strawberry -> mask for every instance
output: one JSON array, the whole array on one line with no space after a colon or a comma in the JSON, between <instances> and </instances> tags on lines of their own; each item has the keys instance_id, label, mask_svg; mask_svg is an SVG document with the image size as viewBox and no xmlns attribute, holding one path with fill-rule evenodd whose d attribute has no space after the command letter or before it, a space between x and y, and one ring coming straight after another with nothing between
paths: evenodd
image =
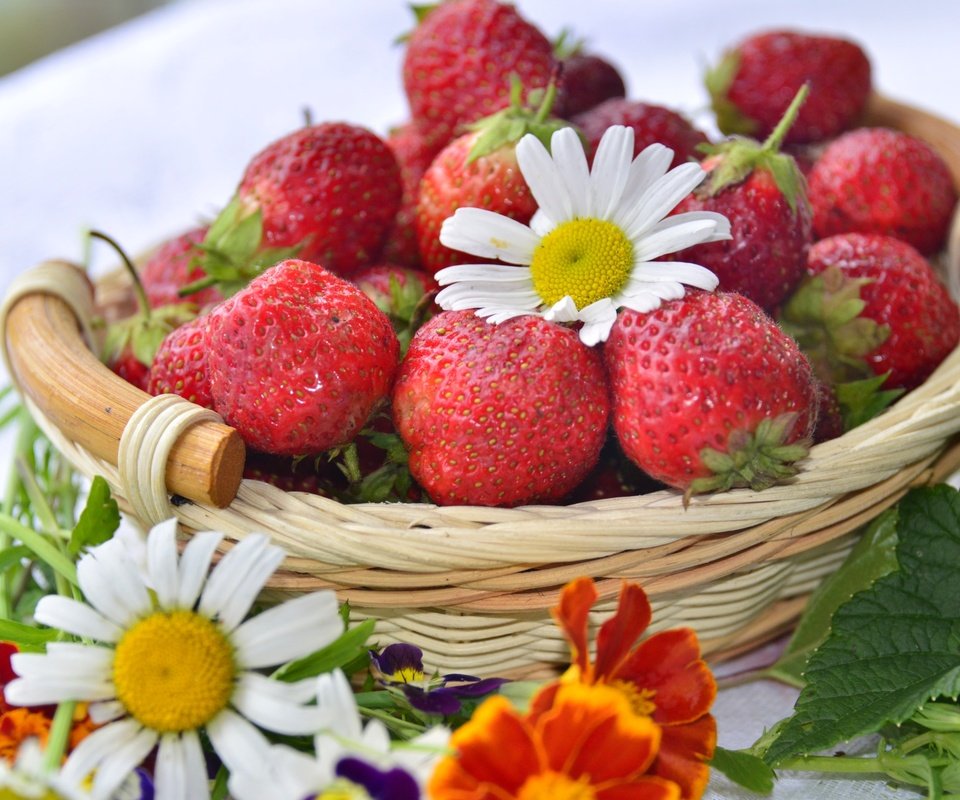
<instances>
[{"instance_id":1,"label":"strawberry","mask_svg":"<svg viewBox=\"0 0 960 800\"><path fill-rule=\"evenodd\" d=\"M405 353L410 340L417 328L438 310L432 301L439 288L433 276L420 270L416 270L392 264L383 263L366 268L353 277L353 281L389 318L397 334L401 348L401 353Z\"/></svg>"},{"instance_id":2,"label":"strawberry","mask_svg":"<svg viewBox=\"0 0 960 800\"><path fill-rule=\"evenodd\" d=\"M772 132L801 87L806 84L810 86L810 97L784 140L789 144L822 141L854 126L863 112L872 87L871 65L862 48L855 43L835 36L810 34L787 30L776 30L752 35L727 51L705 79L719 128L724 134L744 134L763 139Z\"/></svg>"},{"instance_id":3,"label":"strawberry","mask_svg":"<svg viewBox=\"0 0 960 800\"><path fill-rule=\"evenodd\" d=\"M401 366L392 397L394 422L409 452L409 470L435 503L501 506L556 502L578 485L595 464L606 437L609 400L599 352L582 344L576 331L532 315L517 317L495 325L468 311L441 312L419 329Z\"/></svg>"},{"instance_id":4,"label":"strawberry","mask_svg":"<svg viewBox=\"0 0 960 800\"><path fill-rule=\"evenodd\" d=\"M301 492L329 497L334 497L329 485L336 477L334 470L315 459L271 455L248 449L244 466L243 477L249 480L255 480L270 484L286 492Z\"/></svg>"},{"instance_id":5,"label":"strawberry","mask_svg":"<svg viewBox=\"0 0 960 800\"><path fill-rule=\"evenodd\" d=\"M303 260L287 260L265 271L242 290L210 311L208 366L213 407L254 449L277 455L311 454L350 441L388 394L397 367L399 344L388 319L359 288L317 265Z\"/></svg>"},{"instance_id":6,"label":"strawberry","mask_svg":"<svg viewBox=\"0 0 960 800\"><path fill-rule=\"evenodd\" d=\"M611 98L623 98L626 94L624 79L618 68L605 57L589 51L582 40L568 41L569 31L563 30L554 46L554 52L559 62L559 75L558 94L553 113L565 120L590 109Z\"/></svg>"},{"instance_id":7,"label":"strawberry","mask_svg":"<svg viewBox=\"0 0 960 800\"><path fill-rule=\"evenodd\" d=\"M173 393L206 408L213 408L213 403L210 391L209 374L207 365L209 316L203 315L174 329L162 341L150 366L146 390L152 395Z\"/></svg>"},{"instance_id":8,"label":"strawberry","mask_svg":"<svg viewBox=\"0 0 960 800\"><path fill-rule=\"evenodd\" d=\"M833 385L876 376L887 376L883 389L911 389L923 382L960 341L960 312L927 260L914 248L893 237L854 233L837 235L814 243L808 257L808 277L781 310L780 324L799 341L823 380Z\"/></svg>"},{"instance_id":9,"label":"strawberry","mask_svg":"<svg viewBox=\"0 0 960 800\"><path fill-rule=\"evenodd\" d=\"M806 253L812 238L811 218L802 176L793 158L779 151L779 145L805 95L802 90L777 128L763 144L739 136L706 149L709 156L702 163L709 176L704 183L676 207L674 213L704 211L719 212L731 221L731 239L693 246L668 256L669 260L688 261L705 266L717 275L720 289L742 293L766 309L772 309L786 297L805 275Z\"/></svg>"},{"instance_id":10,"label":"strawberry","mask_svg":"<svg viewBox=\"0 0 960 800\"><path fill-rule=\"evenodd\" d=\"M812 368L797 346L758 305L738 293L689 291L683 299L664 302L659 309L645 314L623 308L603 349L613 400L613 428L626 455L652 477L688 494L747 486L758 490L796 474L798 460L804 457L817 417L817 389Z\"/></svg>"},{"instance_id":11,"label":"strawberry","mask_svg":"<svg viewBox=\"0 0 960 800\"><path fill-rule=\"evenodd\" d=\"M475 207L499 213L523 223L529 222L538 206L518 166L515 149L517 143L528 133L534 134L549 148L551 134L565 124L559 120L547 118L556 93L552 83L536 108L526 107L521 102L522 87L514 82L511 106L478 122L470 132L456 138L439 153L421 179L415 223L421 258L425 270L433 274L448 266L476 261L474 256L445 247L439 240L441 226L459 207Z\"/></svg>"},{"instance_id":12,"label":"strawberry","mask_svg":"<svg viewBox=\"0 0 960 800\"><path fill-rule=\"evenodd\" d=\"M698 160L702 157L697 151L698 146L708 143L707 136L680 114L663 106L619 98L607 100L588 110L573 117L571 121L579 128L586 138L591 158L608 126L623 125L634 129L634 156L651 144L660 143L675 151L671 168L690 160Z\"/></svg>"},{"instance_id":13,"label":"strawberry","mask_svg":"<svg viewBox=\"0 0 960 800\"><path fill-rule=\"evenodd\" d=\"M320 264L343 277L370 263L378 254L399 209L401 194L400 173L393 153L381 138L365 128L342 122L330 122L301 128L271 143L248 163L234 199L211 229L218 228L208 245L213 254L229 256L205 267L210 275L219 279L240 280L227 291L234 291L269 264L257 263L253 269L245 269L243 259L263 248L296 249L297 257Z\"/></svg>"},{"instance_id":14,"label":"strawberry","mask_svg":"<svg viewBox=\"0 0 960 800\"><path fill-rule=\"evenodd\" d=\"M186 299L200 307L215 304L224 298L216 286L210 286L195 293L186 298L179 294L180 290L205 276L203 268L198 262L202 252L200 246L207 234L208 226L200 226L187 231L162 243L150 253L139 272L150 306L155 307L182 302Z\"/></svg>"},{"instance_id":15,"label":"strawberry","mask_svg":"<svg viewBox=\"0 0 960 800\"><path fill-rule=\"evenodd\" d=\"M546 87L556 68L552 45L539 29L521 16L513 5L495 0L445 0L432 8L409 35L403 62L403 82L414 124L441 147L462 132L464 127L509 105L512 79L517 78L528 90Z\"/></svg>"},{"instance_id":16,"label":"strawberry","mask_svg":"<svg viewBox=\"0 0 960 800\"><path fill-rule=\"evenodd\" d=\"M410 122L409 122L392 130L386 140L397 161L400 172L402 187L402 195L399 209L383 247L380 260L414 268L421 267L420 253L416 235L415 220L421 178L440 150Z\"/></svg>"},{"instance_id":17,"label":"strawberry","mask_svg":"<svg viewBox=\"0 0 960 800\"><path fill-rule=\"evenodd\" d=\"M593 501L616 497L634 496L662 489L663 485L656 482L640 469L624 455L614 435L610 434L607 441L601 451L598 462L594 468L563 502L568 504Z\"/></svg>"},{"instance_id":18,"label":"strawberry","mask_svg":"<svg viewBox=\"0 0 960 800\"><path fill-rule=\"evenodd\" d=\"M814 231L818 238L852 231L890 235L906 241L927 256L943 247L958 197L949 168L941 157L926 143L903 132L882 128L861 128L842 135L828 145L814 164L809 176L809 195L813 210Z\"/></svg>"}]
</instances>

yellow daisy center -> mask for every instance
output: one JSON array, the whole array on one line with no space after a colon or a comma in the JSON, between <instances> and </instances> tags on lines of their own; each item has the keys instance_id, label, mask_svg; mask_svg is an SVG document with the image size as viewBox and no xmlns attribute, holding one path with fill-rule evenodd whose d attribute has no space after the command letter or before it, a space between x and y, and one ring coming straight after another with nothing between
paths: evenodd
<instances>
[{"instance_id":1,"label":"yellow daisy center","mask_svg":"<svg viewBox=\"0 0 960 800\"><path fill-rule=\"evenodd\" d=\"M566 774L550 771L531 776L525 781L517 795L517 800L595 800L596 794L587 777L575 780Z\"/></svg>"},{"instance_id":2,"label":"yellow daisy center","mask_svg":"<svg viewBox=\"0 0 960 800\"><path fill-rule=\"evenodd\" d=\"M608 684L618 690L627 697L634 713L640 716L652 716L656 710L656 705L653 700L656 690L640 688L630 681L614 680Z\"/></svg>"},{"instance_id":3,"label":"yellow daisy center","mask_svg":"<svg viewBox=\"0 0 960 800\"><path fill-rule=\"evenodd\" d=\"M123 636L116 647L113 674L119 700L131 715L146 727L162 733L171 733L197 729L209 721L228 704L233 691L236 672L232 647L226 637L211 620L191 611L157 612L133 625Z\"/></svg>"},{"instance_id":4,"label":"yellow daisy center","mask_svg":"<svg viewBox=\"0 0 960 800\"><path fill-rule=\"evenodd\" d=\"M618 225L606 220L585 218L566 221L542 238L533 255L530 267L534 288L546 305L552 305L566 296L570 296L579 310L603 298L615 296L626 284L634 263L634 250L632 242Z\"/></svg>"}]
</instances>

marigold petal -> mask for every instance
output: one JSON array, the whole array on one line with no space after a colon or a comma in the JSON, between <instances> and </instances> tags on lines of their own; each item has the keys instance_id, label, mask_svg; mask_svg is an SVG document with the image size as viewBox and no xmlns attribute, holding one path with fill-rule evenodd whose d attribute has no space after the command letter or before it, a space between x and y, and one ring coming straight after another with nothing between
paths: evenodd
<instances>
[{"instance_id":1,"label":"marigold petal","mask_svg":"<svg viewBox=\"0 0 960 800\"><path fill-rule=\"evenodd\" d=\"M644 591L638 584L623 582L618 599L618 604L615 614L602 625L597 636L597 651L595 667L595 673L598 678L610 678L616 675L621 664L628 658L633 647L639 638L649 625L652 617L651 607Z\"/></svg>"},{"instance_id":2,"label":"marigold petal","mask_svg":"<svg viewBox=\"0 0 960 800\"><path fill-rule=\"evenodd\" d=\"M670 725L691 722L709 711L716 696L716 682L709 668L701 658L699 644L695 632L688 628L677 628L658 633L645 640L622 665L615 675L618 679L632 683L640 688L654 691L653 701L657 707L653 717L659 724Z\"/></svg>"},{"instance_id":3,"label":"marigold petal","mask_svg":"<svg viewBox=\"0 0 960 800\"><path fill-rule=\"evenodd\" d=\"M597 790L596 795L597 800L681 800L681 789L674 783L654 777L645 777L626 784L621 784Z\"/></svg>"},{"instance_id":4,"label":"marigold petal","mask_svg":"<svg viewBox=\"0 0 960 800\"><path fill-rule=\"evenodd\" d=\"M552 708L539 716L536 728L541 737L550 769L578 778L587 774L593 784L631 780L645 773L657 755L661 729L649 718L634 714L628 699L617 689L603 685L563 684L557 690Z\"/></svg>"},{"instance_id":5,"label":"marigold petal","mask_svg":"<svg viewBox=\"0 0 960 800\"><path fill-rule=\"evenodd\" d=\"M701 719L688 724L663 726L659 753L653 768L653 773L680 786L682 800L699 800L705 790L709 777L709 767L706 762L712 757L716 744L716 722L712 715L706 714Z\"/></svg>"},{"instance_id":6,"label":"marigold petal","mask_svg":"<svg viewBox=\"0 0 960 800\"><path fill-rule=\"evenodd\" d=\"M450 745L458 754L455 758L461 770L452 770L448 765L441 774L449 784L438 783L438 790L456 789L462 790L469 785L466 781L468 775L479 785L486 784L502 788L510 795L514 794L529 776L542 770L544 761L534 741L531 727L503 696L493 696L479 706L470 721L455 731L450 740ZM446 797L454 796L437 794Z\"/></svg>"},{"instance_id":7,"label":"marigold petal","mask_svg":"<svg viewBox=\"0 0 960 800\"><path fill-rule=\"evenodd\" d=\"M587 679L589 672L587 629L589 611L597 599L597 591L592 578L584 577L569 582L562 591L559 603L552 611L554 618L566 637L571 648L571 662L580 669L581 680Z\"/></svg>"}]
</instances>

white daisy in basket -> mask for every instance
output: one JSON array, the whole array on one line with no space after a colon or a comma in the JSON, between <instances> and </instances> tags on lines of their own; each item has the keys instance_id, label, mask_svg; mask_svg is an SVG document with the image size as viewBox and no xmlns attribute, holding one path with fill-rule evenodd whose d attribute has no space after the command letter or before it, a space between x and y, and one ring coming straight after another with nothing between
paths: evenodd
<instances>
[{"instance_id":1,"label":"white daisy in basket","mask_svg":"<svg viewBox=\"0 0 960 800\"><path fill-rule=\"evenodd\" d=\"M329 713L326 723L314 738L315 755L311 756L281 745L269 746L269 755L261 759L268 767L260 770L241 768L231 774L229 786L231 796L238 800L302 800L306 797L418 798L436 762L448 753L449 729L437 725L414 739L400 743L393 743L385 726L378 719L362 723L353 690L341 670L319 676L317 683L318 705Z\"/></svg>"},{"instance_id":2,"label":"white daisy in basket","mask_svg":"<svg viewBox=\"0 0 960 800\"><path fill-rule=\"evenodd\" d=\"M496 324L519 315L535 314L557 322L583 322L579 338L589 346L606 340L620 307L646 312L657 308L663 300L683 298L685 284L713 291L719 281L711 271L694 263L657 261L662 256L697 244L731 238L729 222L722 214L700 211L667 216L707 175L697 163L688 163L669 170L674 151L655 143L633 158L633 129L614 125L604 133L590 170L579 136L571 127L561 129L552 135L550 153L535 136L528 134L515 147L519 167L539 207L529 226L494 212L476 208L459 208L441 227L440 242L447 247L507 263L462 265L441 269L435 277L443 288L437 296L438 305L447 310L477 309L476 313Z\"/></svg>"},{"instance_id":3,"label":"white daisy in basket","mask_svg":"<svg viewBox=\"0 0 960 800\"><path fill-rule=\"evenodd\" d=\"M39 743L36 739L31 738L26 740L20 745L15 762L11 765L4 759L0 757L0 797L4 800L11 798L15 800L82 800L90 800L89 795L75 783L68 782L57 770L46 770L44 763L44 755Z\"/></svg>"},{"instance_id":4,"label":"white daisy in basket","mask_svg":"<svg viewBox=\"0 0 960 800\"><path fill-rule=\"evenodd\" d=\"M93 798L107 798L158 744L154 785L158 800L202 799L209 795L208 773L199 733L204 732L227 768L249 767L263 737L255 726L286 735L314 734L326 718L323 710L311 702L316 698L315 680L284 684L255 671L307 655L335 640L344 630L333 591L303 595L244 620L264 585L283 560L285 553L262 534L250 535L227 552L208 576L211 560L224 535L212 532L196 533L178 557L174 519L153 527L146 540L146 581L130 553L117 539L95 548L78 562L79 584L87 603L56 595L42 597L35 612L37 621L98 643L52 642L44 654L14 654L11 665L19 677L6 686L7 701L21 705L38 705L70 700L87 701L92 721L105 725L84 738L62 767L65 779L81 782L93 774Z\"/></svg>"}]
</instances>

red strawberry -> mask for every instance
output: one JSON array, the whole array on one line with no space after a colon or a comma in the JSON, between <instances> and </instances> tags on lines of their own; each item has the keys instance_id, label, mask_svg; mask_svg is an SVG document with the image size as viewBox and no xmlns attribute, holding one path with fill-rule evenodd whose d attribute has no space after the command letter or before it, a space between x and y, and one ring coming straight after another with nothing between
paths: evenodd
<instances>
[{"instance_id":1,"label":"red strawberry","mask_svg":"<svg viewBox=\"0 0 960 800\"><path fill-rule=\"evenodd\" d=\"M173 393L206 408L213 408L213 403L210 391L209 374L207 365L209 316L204 315L182 325L171 332L163 339L150 367L147 388L151 395Z\"/></svg>"},{"instance_id":2,"label":"red strawberry","mask_svg":"<svg viewBox=\"0 0 960 800\"><path fill-rule=\"evenodd\" d=\"M250 480L255 480L270 484L288 492L301 492L333 497L330 484L337 479L336 471L324 462L319 462L315 459L270 455L248 449L244 466L243 477Z\"/></svg>"},{"instance_id":3,"label":"red strawberry","mask_svg":"<svg viewBox=\"0 0 960 800\"><path fill-rule=\"evenodd\" d=\"M737 293L711 293L691 289L683 299L665 302L659 309L645 314L622 309L603 350L613 398L613 426L625 454L652 477L689 494L746 485L759 490L797 473L796 461L803 457L817 418L817 389L811 367L795 343L754 303Z\"/></svg>"},{"instance_id":4,"label":"red strawberry","mask_svg":"<svg viewBox=\"0 0 960 800\"><path fill-rule=\"evenodd\" d=\"M452 311L439 314L419 329L401 366L393 394L393 417L408 451L410 473L436 503L500 506L556 502L579 484L594 465L606 437L609 400L599 352L580 343L577 332L531 315L514 318L495 326L470 311Z\"/></svg>"},{"instance_id":5,"label":"red strawberry","mask_svg":"<svg viewBox=\"0 0 960 800\"><path fill-rule=\"evenodd\" d=\"M718 64L707 74L706 81L720 130L726 134L744 134L763 139L774 129L800 88L807 83L810 88L810 96L784 141L788 143L816 142L831 138L856 124L864 109L871 90L871 66L862 48L851 41L828 35L813 35L784 29L752 35L726 52Z\"/></svg>"},{"instance_id":6,"label":"red strawberry","mask_svg":"<svg viewBox=\"0 0 960 800\"><path fill-rule=\"evenodd\" d=\"M887 234L906 241L925 254L934 253L943 246L958 197L949 168L940 156L926 143L903 132L882 128L861 128L842 135L828 145L814 165L809 176L809 195L813 210L813 224L816 235L821 238L847 232Z\"/></svg>"},{"instance_id":7,"label":"red strawberry","mask_svg":"<svg viewBox=\"0 0 960 800\"><path fill-rule=\"evenodd\" d=\"M386 141L396 157L400 171L402 187L401 203L392 227L383 246L380 260L416 268L421 267L421 262L415 227L416 208L419 197L420 179L440 150L411 123L407 123L391 131Z\"/></svg>"},{"instance_id":8,"label":"red strawberry","mask_svg":"<svg viewBox=\"0 0 960 800\"><path fill-rule=\"evenodd\" d=\"M680 114L662 106L626 99L610 99L583 113L577 115L571 120L586 137L591 155L595 152L604 132L612 125L623 125L634 129L634 156L651 144L660 142L674 151L673 167L690 160L698 160L703 157L697 150L698 146L708 143L707 136Z\"/></svg>"},{"instance_id":9,"label":"red strawberry","mask_svg":"<svg viewBox=\"0 0 960 800\"><path fill-rule=\"evenodd\" d=\"M414 122L425 135L441 146L464 131L464 126L506 107L510 101L512 79L517 78L527 90L545 87L553 75L556 65L552 45L540 30L520 16L514 5L493 0L446 0L434 7L412 32L408 40L403 63L403 82Z\"/></svg>"},{"instance_id":10,"label":"red strawberry","mask_svg":"<svg viewBox=\"0 0 960 800\"><path fill-rule=\"evenodd\" d=\"M420 270L416 270L392 264L377 264L362 271L354 277L353 281L388 317L393 325L399 339L402 353L406 351L410 339L418 327L438 309L431 299L439 288L433 276Z\"/></svg>"},{"instance_id":11,"label":"red strawberry","mask_svg":"<svg viewBox=\"0 0 960 800\"><path fill-rule=\"evenodd\" d=\"M199 247L208 231L205 225L190 230L161 244L151 252L141 268L140 274L151 308L189 300L201 307L219 302L224 297L214 285L184 297L179 294L180 289L205 277L205 271L196 261L202 252Z\"/></svg>"},{"instance_id":12,"label":"red strawberry","mask_svg":"<svg viewBox=\"0 0 960 800\"><path fill-rule=\"evenodd\" d=\"M569 31L562 31L553 51L560 63L558 93L553 112L559 117L567 120L612 98L623 98L627 94L624 80L617 67L604 57L588 51L583 41L567 42Z\"/></svg>"},{"instance_id":13,"label":"red strawberry","mask_svg":"<svg viewBox=\"0 0 960 800\"><path fill-rule=\"evenodd\" d=\"M603 448L596 466L565 500L567 504L593 501L616 497L635 496L665 488L642 471L624 455L617 442L615 436L611 434Z\"/></svg>"},{"instance_id":14,"label":"red strawberry","mask_svg":"<svg viewBox=\"0 0 960 800\"><path fill-rule=\"evenodd\" d=\"M810 275L784 307L779 319L786 330L798 340L824 381L835 384L889 373L883 389L910 389L922 383L960 340L960 312L929 263L911 246L892 237L852 233L830 237L814 244L809 253L808 268Z\"/></svg>"},{"instance_id":15,"label":"red strawberry","mask_svg":"<svg viewBox=\"0 0 960 800\"><path fill-rule=\"evenodd\" d=\"M778 151L779 143L803 99L802 91L776 130L762 145L752 140L739 137L711 147L703 166L708 173L708 179L676 207L674 213L708 211L721 213L731 221L731 239L698 245L668 256L669 260L690 261L711 269L719 280L719 289L742 293L766 309L772 309L788 295L805 275L807 250L812 239L811 218L802 176L793 158Z\"/></svg>"},{"instance_id":16,"label":"red strawberry","mask_svg":"<svg viewBox=\"0 0 960 800\"><path fill-rule=\"evenodd\" d=\"M321 265L343 277L371 262L379 252L397 213L401 196L400 174L394 154L382 139L367 129L346 123L329 122L302 128L272 143L251 160L239 185L236 196L246 215L253 209L262 213L263 245L273 248L298 247L298 257Z\"/></svg>"},{"instance_id":17,"label":"red strawberry","mask_svg":"<svg viewBox=\"0 0 960 800\"><path fill-rule=\"evenodd\" d=\"M399 344L388 319L357 287L317 265L301 260L287 260L265 271L248 286L210 311L208 364L214 408L254 449L282 456L313 453L350 441L388 394L397 367Z\"/></svg>"}]
</instances>

